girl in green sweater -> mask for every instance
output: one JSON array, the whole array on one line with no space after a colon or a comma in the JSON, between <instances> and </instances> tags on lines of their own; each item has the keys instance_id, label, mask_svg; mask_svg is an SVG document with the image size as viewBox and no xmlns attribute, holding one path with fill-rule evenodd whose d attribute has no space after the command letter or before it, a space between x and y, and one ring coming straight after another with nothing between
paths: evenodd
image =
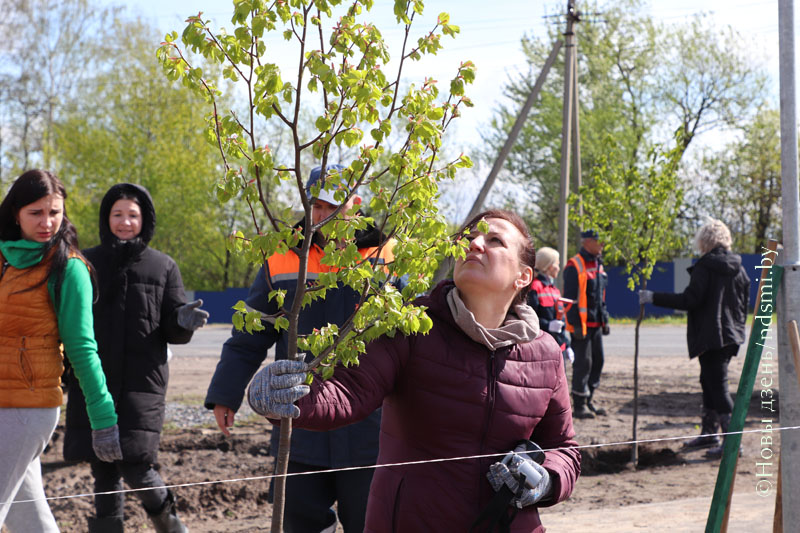
<instances>
[{"instance_id":1,"label":"girl in green sweater","mask_svg":"<svg viewBox=\"0 0 800 533\"><path fill-rule=\"evenodd\" d=\"M0 205L0 395L0 513L0 527L4 524L11 533L19 531L57 532L58 528L45 498L39 458L54 431L63 399L60 386L63 354L69 359L85 396L93 433L92 445L99 459L110 462L121 459L117 418L112 399L107 389L94 338L92 313L93 285L88 267L80 253L75 228L66 216L64 204L67 195L63 184L52 172L31 169L17 178Z\"/></svg>"}]
</instances>

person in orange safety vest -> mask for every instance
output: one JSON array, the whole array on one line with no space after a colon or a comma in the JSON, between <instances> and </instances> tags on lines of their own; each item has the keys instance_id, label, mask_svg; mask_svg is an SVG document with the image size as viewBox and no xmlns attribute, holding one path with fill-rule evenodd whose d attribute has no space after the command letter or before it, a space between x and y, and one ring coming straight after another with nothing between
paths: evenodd
<instances>
[{"instance_id":1,"label":"person in orange safety vest","mask_svg":"<svg viewBox=\"0 0 800 533\"><path fill-rule=\"evenodd\" d=\"M566 329L570 332L572 348L575 356L572 379L573 417L584 419L605 415L605 410L593 403L594 392L599 386L604 359L602 336L610 332L608 324L609 319L605 301L605 294L608 280L600 257L604 246L595 230L589 230L581 232L581 250L569 260L564 270L564 298L574 301L566 304Z\"/></svg>"}]
</instances>

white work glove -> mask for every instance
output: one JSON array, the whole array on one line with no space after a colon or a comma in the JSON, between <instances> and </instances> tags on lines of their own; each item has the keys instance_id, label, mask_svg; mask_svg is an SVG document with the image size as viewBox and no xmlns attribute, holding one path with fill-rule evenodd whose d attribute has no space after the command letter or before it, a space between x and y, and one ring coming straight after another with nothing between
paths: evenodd
<instances>
[{"instance_id":1,"label":"white work glove","mask_svg":"<svg viewBox=\"0 0 800 533\"><path fill-rule=\"evenodd\" d=\"M284 360L278 360L266 366L257 373L250 384L248 391L248 401L252 409L259 414L272 419L277 419L286 417L297 418L300 414L300 409L293 403L310 392L310 387L304 384L307 374L307 365L304 361Z\"/></svg>"},{"instance_id":2,"label":"white work glove","mask_svg":"<svg viewBox=\"0 0 800 533\"><path fill-rule=\"evenodd\" d=\"M565 322L560 320L551 320L548 325L548 331L552 333L559 333L564 329Z\"/></svg>"},{"instance_id":3,"label":"white work glove","mask_svg":"<svg viewBox=\"0 0 800 533\"><path fill-rule=\"evenodd\" d=\"M549 496L552 491L552 482L548 471L543 467L534 461L525 458L515 453L507 465L502 462L491 464L487 477L493 489L497 492L505 485L515 494L510 503L520 509L532 505ZM525 485L522 489L522 494L518 493L523 476L526 478ZM541 476L532 483L529 477Z\"/></svg>"},{"instance_id":4,"label":"white work glove","mask_svg":"<svg viewBox=\"0 0 800 533\"><path fill-rule=\"evenodd\" d=\"M94 453L100 461L107 462L112 462L123 459L120 443L119 432L119 426L116 424L107 428L92 431L92 445Z\"/></svg>"},{"instance_id":5,"label":"white work glove","mask_svg":"<svg viewBox=\"0 0 800 533\"><path fill-rule=\"evenodd\" d=\"M209 313L199 308L203 303L202 298L183 305L177 308L177 321L179 326L185 329L193 331L205 325L209 316Z\"/></svg>"},{"instance_id":6,"label":"white work glove","mask_svg":"<svg viewBox=\"0 0 800 533\"><path fill-rule=\"evenodd\" d=\"M653 302L653 291L647 290L639 290L638 292L640 305L648 304Z\"/></svg>"},{"instance_id":7,"label":"white work glove","mask_svg":"<svg viewBox=\"0 0 800 533\"><path fill-rule=\"evenodd\" d=\"M565 351L565 354L570 363L574 363L575 355L573 350L571 347L567 347Z\"/></svg>"}]
</instances>

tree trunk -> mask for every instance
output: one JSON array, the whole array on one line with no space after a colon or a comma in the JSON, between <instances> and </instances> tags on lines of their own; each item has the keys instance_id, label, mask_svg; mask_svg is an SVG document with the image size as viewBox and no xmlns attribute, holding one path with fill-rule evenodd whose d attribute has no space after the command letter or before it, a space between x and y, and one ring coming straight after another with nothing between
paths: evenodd
<instances>
[{"instance_id":1,"label":"tree trunk","mask_svg":"<svg viewBox=\"0 0 800 533\"><path fill-rule=\"evenodd\" d=\"M292 429L292 418L281 418L280 435L278 455L276 459L275 475L277 476L274 480L273 503L271 529L271 533L282 533L283 529L283 523L286 477L287 473Z\"/></svg>"},{"instance_id":2,"label":"tree trunk","mask_svg":"<svg viewBox=\"0 0 800 533\"><path fill-rule=\"evenodd\" d=\"M638 453L637 434L638 412L638 370L639 348L640 328L644 315L644 304L640 304L640 309L635 328L634 366L634 386L632 436L632 451L631 459L634 469L638 467ZM646 290L647 280L645 279L642 284L642 290Z\"/></svg>"}]
</instances>

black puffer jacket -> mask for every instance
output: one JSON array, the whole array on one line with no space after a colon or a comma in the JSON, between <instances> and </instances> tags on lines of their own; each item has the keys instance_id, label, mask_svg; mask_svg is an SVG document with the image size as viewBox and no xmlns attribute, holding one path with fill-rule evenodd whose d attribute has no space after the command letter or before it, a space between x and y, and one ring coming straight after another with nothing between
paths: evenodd
<instances>
[{"instance_id":1,"label":"black puffer jacket","mask_svg":"<svg viewBox=\"0 0 800 533\"><path fill-rule=\"evenodd\" d=\"M687 326L687 339L690 358L700 355L709 350L715 350L744 343L750 280L742 266L741 257L719 246L704 255L688 270L691 276L689 286L681 293L653 293L653 305L688 311Z\"/></svg>"},{"instance_id":2,"label":"black puffer jacket","mask_svg":"<svg viewBox=\"0 0 800 533\"><path fill-rule=\"evenodd\" d=\"M186 303L181 276L176 263L167 255L147 246L155 231L155 212L152 200L145 188L131 184L119 184L112 187L105 196L100 207L100 229L101 245L84 251L86 258L92 263L98 279L99 297L94 306L94 331L109 390L114 399L119 419L121 444L125 461L155 463L164 418L165 398L168 380L167 343L180 344L190 342L192 331L181 328L177 322L177 308ZM90 460L95 458L91 444L91 430L79 386L70 386L68 398L64 455L67 460ZM109 227L109 217L112 205L124 195L136 197L142 211L142 231L136 239L121 241L112 234Z\"/></svg>"}]
</instances>

